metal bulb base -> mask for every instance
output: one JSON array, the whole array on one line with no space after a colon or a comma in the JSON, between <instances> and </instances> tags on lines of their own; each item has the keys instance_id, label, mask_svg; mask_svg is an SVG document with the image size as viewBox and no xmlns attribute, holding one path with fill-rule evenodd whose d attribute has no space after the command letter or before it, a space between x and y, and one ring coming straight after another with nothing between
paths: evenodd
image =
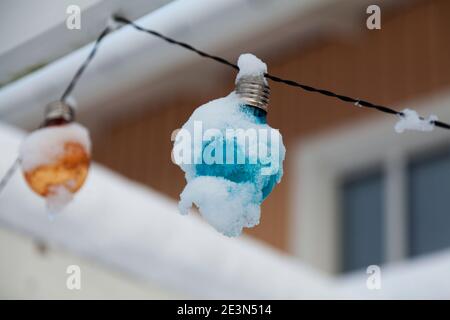
<instances>
[{"instance_id":1,"label":"metal bulb base","mask_svg":"<svg viewBox=\"0 0 450 320\"><path fill-rule=\"evenodd\" d=\"M270 89L265 80L263 76L243 76L237 81L236 86L236 92L245 102L248 105L259 108L267 112L268 110L269 99L270 93Z\"/></svg>"}]
</instances>

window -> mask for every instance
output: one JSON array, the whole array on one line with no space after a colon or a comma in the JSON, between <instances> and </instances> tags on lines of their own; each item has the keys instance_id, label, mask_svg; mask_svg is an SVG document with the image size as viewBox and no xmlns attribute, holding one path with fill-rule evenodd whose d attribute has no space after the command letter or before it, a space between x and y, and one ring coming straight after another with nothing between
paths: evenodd
<instances>
[{"instance_id":1,"label":"window","mask_svg":"<svg viewBox=\"0 0 450 320\"><path fill-rule=\"evenodd\" d=\"M408 187L409 221L409 254L414 256L450 247L450 147L444 147L440 152L434 153L425 157L417 158L411 161L408 168Z\"/></svg>"},{"instance_id":2,"label":"window","mask_svg":"<svg viewBox=\"0 0 450 320\"><path fill-rule=\"evenodd\" d=\"M380 265L384 260L384 232L383 223L384 183L382 171L375 172L369 172L345 179L341 187L341 206L342 254L342 271L345 272L366 267L375 264Z\"/></svg>"},{"instance_id":3,"label":"window","mask_svg":"<svg viewBox=\"0 0 450 320\"><path fill-rule=\"evenodd\" d=\"M403 164L395 169L405 171L406 185L404 201L406 218L403 222L406 226L401 230L406 246L405 256L415 256L430 253L450 247L450 146L444 145L416 156L406 155L408 159L403 161ZM382 169L374 172L369 170L358 174L349 173L343 179L343 183L339 186L341 219L341 271L346 272L365 268L373 264L380 265L386 261L385 247L389 245L386 241L386 228L385 219L387 214L386 209L386 184L384 177L387 173Z\"/></svg>"},{"instance_id":4,"label":"window","mask_svg":"<svg viewBox=\"0 0 450 320\"><path fill-rule=\"evenodd\" d=\"M347 127L332 130L321 135L302 140L295 151L293 183L289 189L291 202L290 241L292 253L316 268L331 273L339 273L361 269L370 264L390 263L450 247L450 151L448 131L437 129L430 133L410 132L396 134L393 129L396 120L391 117L363 122L353 122ZM408 107L415 109L424 115L437 114L444 119L450 119L450 91L433 97L424 97L424 102L408 103ZM363 170L366 168L377 168L377 170Z\"/></svg>"}]
</instances>

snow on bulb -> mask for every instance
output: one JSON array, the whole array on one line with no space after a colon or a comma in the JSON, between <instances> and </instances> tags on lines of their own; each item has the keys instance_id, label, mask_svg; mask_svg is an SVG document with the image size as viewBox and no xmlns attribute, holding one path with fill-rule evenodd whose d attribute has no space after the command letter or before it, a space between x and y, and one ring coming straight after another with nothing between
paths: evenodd
<instances>
[{"instance_id":1,"label":"snow on bulb","mask_svg":"<svg viewBox=\"0 0 450 320\"><path fill-rule=\"evenodd\" d=\"M75 123L70 123L56 126L52 126L39 129L29 135L21 146L20 155L22 170L27 183L32 190L41 196L46 197L49 210L55 213L61 209L71 200L71 196L79 190L85 182L88 172L90 161L90 143L88 133L86 129L80 125Z\"/></svg>"},{"instance_id":2,"label":"snow on bulb","mask_svg":"<svg viewBox=\"0 0 450 320\"><path fill-rule=\"evenodd\" d=\"M398 133L402 133L407 130L412 130L416 131L429 132L433 131L435 126L435 122L438 121L438 117L435 115L430 115L427 119L420 117L418 113L414 110L410 109L404 109L401 114L399 121L395 124L395 131Z\"/></svg>"},{"instance_id":3,"label":"snow on bulb","mask_svg":"<svg viewBox=\"0 0 450 320\"><path fill-rule=\"evenodd\" d=\"M71 200L73 195L81 188L85 181L88 173L90 162L90 151L91 145L88 130L78 123L70 122L74 116L63 112L68 110L72 112L70 107L59 102L58 105L48 108L45 126L31 133L23 142L20 149L20 158L22 170L26 181L30 188L39 195L46 198L50 213L55 213L59 211ZM67 108L62 110L54 110L59 107Z\"/></svg>"},{"instance_id":4,"label":"snow on bulb","mask_svg":"<svg viewBox=\"0 0 450 320\"><path fill-rule=\"evenodd\" d=\"M74 193L80 189L86 178L89 166L90 156L85 143L80 142L78 138L70 135L84 134L86 129L79 125L75 124L68 124L55 127L42 128L34 132L24 141L21 151L21 162L26 180L30 187L38 194L45 197L51 194L56 186L62 185L69 191Z\"/></svg>"},{"instance_id":5,"label":"snow on bulb","mask_svg":"<svg viewBox=\"0 0 450 320\"><path fill-rule=\"evenodd\" d=\"M217 230L227 236L238 236L244 227L251 228L260 222L260 205L281 179L283 172L282 164L285 156L285 149L279 131L268 126L266 119L270 91L264 75L267 70L266 65L254 55L244 54L238 59L239 72L236 79L236 90L225 97L210 102L196 109L189 119L178 132L175 138L173 152L173 159L185 173L187 184L180 196L179 206L181 213L186 214L194 203L204 218Z\"/></svg>"}]
</instances>

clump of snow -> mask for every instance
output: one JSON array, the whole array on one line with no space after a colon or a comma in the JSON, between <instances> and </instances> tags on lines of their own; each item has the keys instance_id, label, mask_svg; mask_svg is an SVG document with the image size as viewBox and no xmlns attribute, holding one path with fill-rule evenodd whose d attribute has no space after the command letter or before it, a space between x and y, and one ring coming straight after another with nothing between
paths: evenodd
<instances>
[{"instance_id":1,"label":"clump of snow","mask_svg":"<svg viewBox=\"0 0 450 320\"><path fill-rule=\"evenodd\" d=\"M46 199L46 203L49 219L53 219L55 215L62 211L62 210L68 203L72 201L73 197L73 193L64 185L59 185L50 187L50 192Z\"/></svg>"},{"instance_id":2,"label":"clump of snow","mask_svg":"<svg viewBox=\"0 0 450 320\"><path fill-rule=\"evenodd\" d=\"M204 176L195 178L190 181L180 196L179 209L182 214L187 214L189 209L193 203L198 207L200 212L207 222L217 230L225 235L232 237L240 235L244 226L248 228L258 225L260 218L260 209L259 202L261 198L261 191L256 189L255 185L251 183L237 183L223 178L217 177Z\"/></svg>"},{"instance_id":3,"label":"clump of snow","mask_svg":"<svg viewBox=\"0 0 450 320\"><path fill-rule=\"evenodd\" d=\"M267 71L267 65L253 54L248 53L246 54L241 54L238 60L239 73L236 78L236 83L242 76L260 76L264 75Z\"/></svg>"},{"instance_id":4,"label":"clump of snow","mask_svg":"<svg viewBox=\"0 0 450 320\"><path fill-rule=\"evenodd\" d=\"M416 111L410 109L406 109L402 111L403 114L400 119L395 126L395 131L398 133L402 133L406 130L413 130L427 132L433 131L434 127L434 122L438 120L438 117L434 115L431 115L426 119L421 118Z\"/></svg>"},{"instance_id":5,"label":"clump of snow","mask_svg":"<svg viewBox=\"0 0 450 320\"><path fill-rule=\"evenodd\" d=\"M107 27L108 27L110 31L114 31L120 28L123 24L122 24L117 21L112 17L109 17L107 21Z\"/></svg>"},{"instance_id":6,"label":"clump of snow","mask_svg":"<svg viewBox=\"0 0 450 320\"><path fill-rule=\"evenodd\" d=\"M24 171L28 171L42 165L50 164L57 160L64 152L64 145L69 141L77 142L81 144L89 155L91 148L91 143L88 131L86 128L79 124L75 123L69 123L71 124L56 126L44 127L33 132L25 139L20 148L19 155L21 160L21 164Z\"/></svg>"},{"instance_id":7,"label":"clump of snow","mask_svg":"<svg viewBox=\"0 0 450 320\"><path fill-rule=\"evenodd\" d=\"M180 197L179 210L185 215L193 203L197 206L202 216L217 230L227 236L238 236L244 227L252 227L258 224L260 219L260 206L263 201L280 181L283 174L282 164L285 156L285 149L280 132L268 126L265 120L252 113L253 107L246 106L244 101L233 91L228 96L211 101L197 108L189 119L177 133L174 144L173 153L175 163L184 171L187 184ZM240 130L267 133L267 139L263 139L263 135L258 135L256 139L239 140L236 136L227 134L231 131L236 132ZM185 161L178 159L179 146L188 140L188 151L184 150L183 155L190 161ZM211 149L215 149L213 158L223 151L223 156L217 158L211 163L205 163L205 158ZM241 69L246 72L264 72L266 67L261 68L254 67ZM230 149L234 150L234 161L228 163L228 153ZM248 55L244 55L240 57L241 62L246 60L246 56L251 61L256 61ZM244 163L235 160L240 157L245 159ZM203 139L197 140L199 132ZM207 132L211 133L207 139ZM216 161L218 158L224 162Z\"/></svg>"},{"instance_id":8,"label":"clump of snow","mask_svg":"<svg viewBox=\"0 0 450 320\"><path fill-rule=\"evenodd\" d=\"M73 109L77 109L78 105L77 101L74 96L71 95L67 97L65 101L67 101L65 102L73 108Z\"/></svg>"},{"instance_id":9,"label":"clump of snow","mask_svg":"<svg viewBox=\"0 0 450 320\"><path fill-rule=\"evenodd\" d=\"M221 139L225 140L223 144L234 144L236 141L229 141L226 136L226 130L237 130L241 129L246 130L250 129L259 130L268 130L275 135L272 140L279 143L279 148L275 148L270 156L274 163L280 164L272 174L276 174L280 181L283 171L282 164L285 154L285 148L282 141L282 137L278 130L271 128L268 124L254 122L246 113L242 107L245 103L235 92L231 92L228 96L211 101L197 108L188 120L178 132L175 138L174 151L177 143L186 142L182 139L183 134L187 132L190 136L194 137L200 123L203 133L209 130L219 130L222 135ZM205 143L197 143L191 140L190 145L192 146L190 163L182 162L176 162L186 174L187 181L188 180L197 176L197 163L201 162L205 146ZM261 141L246 141L247 145L242 149L253 150L260 147L259 145L255 147L253 144L261 144ZM271 140L266 142L266 148L271 150ZM269 166L263 166L257 169L269 169ZM239 149L237 153L243 151Z\"/></svg>"}]
</instances>

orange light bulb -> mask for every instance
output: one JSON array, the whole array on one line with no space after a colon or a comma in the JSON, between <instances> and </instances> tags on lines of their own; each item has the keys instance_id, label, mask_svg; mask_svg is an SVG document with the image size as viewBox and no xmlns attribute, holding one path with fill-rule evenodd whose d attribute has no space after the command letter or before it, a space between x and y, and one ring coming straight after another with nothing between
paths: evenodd
<instances>
[{"instance_id":1,"label":"orange light bulb","mask_svg":"<svg viewBox=\"0 0 450 320\"><path fill-rule=\"evenodd\" d=\"M53 163L41 165L29 171L24 171L24 175L27 182L31 189L40 195L46 197L50 195L55 187L59 186L63 186L72 193L76 192L81 188L85 181L88 173L90 158L87 152L80 143L68 141L64 145L64 151Z\"/></svg>"},{"instance_id":2,"label":"orange light bulb","mask_svg":"<svg viewBox=\"0 0 450 320\"><path fill-rule=\"evenodd\" d=\"M21 163L24 176L27 183L32 190L38 194L48 199L55 196L62 190L71 194L76 193L83 185L86 179L88 173L90 162L90 141L88 131L82 126L76 123L65 123L67 124L54 125L42 128L35 131L29 135L22 145L21 150Z\"/></svg>"}]
</instances>

